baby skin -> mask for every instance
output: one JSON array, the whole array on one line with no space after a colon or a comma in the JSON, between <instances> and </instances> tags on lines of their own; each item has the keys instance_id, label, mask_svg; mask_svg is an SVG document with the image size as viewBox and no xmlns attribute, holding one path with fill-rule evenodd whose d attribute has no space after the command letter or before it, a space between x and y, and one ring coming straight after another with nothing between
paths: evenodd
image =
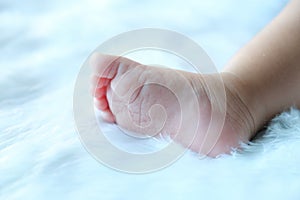
<instances>
[{"instance_id":1,"label":"baby skin","mask_svg":"<svg viewBox=\"0 0 300 200\"><path fill-rule=\"evenodd\" d=\"M300 22L300 0L295 0L290 2L282 12L260 33L234 56L221 73L217 74L200 74L153 66L144 65L124 57L94 53L89 60L94 70L92 82L95 105L102 113L103 119L108 122L115 123L123 129L145 136L168 135L178 143L191 149L192 151L214 157L221 154L228 153L234 148L239 148L240 142L247 142L276 114L291 106L300 106ZM221 128L218 134L208 132L209 126L213 116L223 116L224 120L217 122ZM195 133L191 134L188 130L179 133L181 122L187 127L194 127L195 120L198 124ZM222 79L224 94L213 86ZM194 120L183 120L181 109L185 109L186 117ZM156 109L152 105L160 105L163 109L163 113ZM195 96L197 105L191 95L191 90ZM184 104L183 108L178 101L178 97ZM207 140L215 142L206 144ZM226 97L225 104L222 95ZM166 118L162 120L164 114Z\"/></svg>"}]
</instances>

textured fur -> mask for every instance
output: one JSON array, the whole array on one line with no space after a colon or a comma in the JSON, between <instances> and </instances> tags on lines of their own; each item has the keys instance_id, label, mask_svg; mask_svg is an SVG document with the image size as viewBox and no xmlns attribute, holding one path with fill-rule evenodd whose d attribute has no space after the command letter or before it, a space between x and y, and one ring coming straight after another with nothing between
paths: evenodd
<instances>
[{"instance_id":1,"label":"textured fur","mask_svg":"<svg viewBox=\"0 0 300 200\"><path fill-rule=\"evenodd\" d=\"M195 154L188 152L174 164L158 172L141 175L134 175L117 172L102 165L92 158L80 143L74 127L72 105L72 95L74 83L80 64L99 43L116 34L135 28L156 26L176 30L190 36L204 47L216 62L221 67L235 51L276 15L283 6L284 2L271 0L261 1L256 0L242 1L225 0L221 1L173 1L169 4L164 1L154 1L145 5L136 1L51 1L46 7L42 1L27 0L24 4L18 1L3 0L0 4L1 34L0 61L0 199L6 200L19 199L106 199L260 199L300 199L300 111L294 108L277 116L267 127L266 131L249 144L244 145L244 151L222 156L218 159L204 158L200 159ZM111 125L104 125L103 129L118 143L134 150L150 150L161 146L162 141L137 142L120 136L116 127Z\"/></svg>"}]
</instances>

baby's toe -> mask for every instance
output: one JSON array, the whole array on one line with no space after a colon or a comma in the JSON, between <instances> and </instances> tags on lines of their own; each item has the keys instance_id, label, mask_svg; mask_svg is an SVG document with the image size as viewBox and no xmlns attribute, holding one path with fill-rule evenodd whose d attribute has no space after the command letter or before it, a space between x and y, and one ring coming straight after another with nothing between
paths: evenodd
<instances>
[{"instance_id":1,"label":"baby's toe","mask_svg":"<svg viewBox=\"0 0 300 200\"><path fill-rule=\"evenodd\" d=\"M112 114L110 110L106 110L102 112L101 113L102 119L107 122L111 123L115 123L115 118L113 114Z\"/></svg>"}]
</instances>

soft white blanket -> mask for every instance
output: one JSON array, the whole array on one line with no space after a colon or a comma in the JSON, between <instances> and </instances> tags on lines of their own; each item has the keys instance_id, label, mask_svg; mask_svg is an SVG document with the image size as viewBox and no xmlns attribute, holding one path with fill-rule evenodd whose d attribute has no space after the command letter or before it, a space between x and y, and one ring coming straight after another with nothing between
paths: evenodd
<instances>
[{"instance_id":1,"label":"soft white blanket","mask_svg":"<svg viewBox=\"0 0 300 200\"><path fill-rule=\"evenodd\" d=\"M225 0L199 1L154 1L150 2L129 0L123 1L81 1L77 0L67 1L42 1L34 0L22 1L1 0L0 6L0 199L155 199L300 199L300 111L292 109L275 118L268 127L266 132L240 153L215 159L206 158L201 160L191 153L187 153L171 166L155 173L136 175L121 173L110 169L100 164L87 153L80 142L74 127L72 105L73 88L76 76L81 65L92 50L105 40L121 32L144 27L166 28L183 33L195 40L207 51L220 69L235 51L250 39L280 11L286 2L250 0L242 1ZM106 125L107 130L114 132L114 127ZM144 148L140 144L136 144L140 148Z\"/></svg>"}]
</instances>

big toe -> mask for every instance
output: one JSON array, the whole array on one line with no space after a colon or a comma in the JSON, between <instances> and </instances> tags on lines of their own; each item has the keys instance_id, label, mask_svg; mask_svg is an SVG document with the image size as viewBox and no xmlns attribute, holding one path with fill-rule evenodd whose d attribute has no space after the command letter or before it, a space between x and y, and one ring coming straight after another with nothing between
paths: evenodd
<instances>
[{"instance_id":1,"label":"big toe","mask_svg":"<svg viewBox=\"0 0 300 200\"><path fill-rule=\"evenodd\" d=\"M89 59L89 63L92 68L93 72L93 74L99 77L110 79L113 79L116 75L118 73L122 73L126 72L129 68L133 66L139 65L141 64L121 56L118 56L103 54L96 52L91 55Z\"/></svg>"}]
</instances>

